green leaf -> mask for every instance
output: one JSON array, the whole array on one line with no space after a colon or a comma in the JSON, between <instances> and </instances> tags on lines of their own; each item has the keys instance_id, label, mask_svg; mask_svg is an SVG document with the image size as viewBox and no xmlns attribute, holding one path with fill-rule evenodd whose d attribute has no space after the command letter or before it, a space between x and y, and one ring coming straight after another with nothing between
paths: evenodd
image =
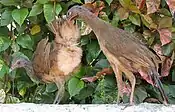
<instances>
[{"instance_id":1,"label":"green leaf","mask_svg":"<svg viewBox=\"0 0 175 112\"><path fill-rule=\"evenodd\" d=\"M46 84L46 92L55 92L57 89L57 87L55 83L48 83L50 84Z\"/></svg>"},{"instance_id":2,"label":"green leaf","mask_svg":"<svg viewBox=\"0 0 175 112\"><path fill-rule=\"evenodd\" d=\"M37 0L37 3L44 4L49 2L49 0Z\"/></svg>"},{"instance_id":3,"label":"green leaf","mask_svg":"<svg viewBox=\"0 0 175 112\"><path fill-rule=\"evenodd\" d=\"M141 22L140 17L138 14L132 14L134 15L130 15L129 18L132 23L136 25L140 26Z\"/></svg>"},{"instance_id":4,"label":"green leaf","mask_svg":"<svg viewBox=\"0 0 175 112\"><path fill-rule=\"evenodd\" d=\"M33 50L32 46L33 48L33 42L29 35L25 34L25 35L18 36L16 40L16 42L24 48L31 49L29 50Z\"/></svg>"},{"instance_id":5,"label":"green leaf","mask_svg":"<svg viewBox=\"0 0 175 112\"><path fill-rule=\"evenodd\" d=\"M0 60L0 78L2 79L4 76L6 72L7 74L8 69L9 69L7 65L4 65L6 64L2 61L4 60Z\"/></svg>"},{"instance_id":6,"label":"green leaf","mask_svg":"<svg viewBox=\"0 0 175 112\"><path fill-rule=\"evenodd\" d=\"M94 88L92 86L88 86L84 88L83 88L78 95L77 95L74 97L80 100L82 100L90 96L94 93Z\"/></svg>"},{"instance_id":7,"label":"green leaf","mask_svg":"<svg viewBox=\"0 0 175 112\"><path fill-rule=\"evenodd\" d=\"M14 5L14 6L18 5L16 1L14 0L1 0L0 3L6 6L10 6Z\"/></svg>"},{"instance_id":8,"label":"green leaf","mask_svg":"<svg viewBox=\"0 0 175 112\"><path fill-rule=\"evenodd\" d=\"M11 15L11 11L10 10L6 10L2 13L0 21L0 26L5 26L9 25L12 21L13 20Z\"/></svg>"},{"instance_id":9,"label":"green leaf","mask_svg":"<svg viewBox=\"0 0 175 112\"><path fill-rule=\"evenodd\" d=\"M88 36L89 37L88 35L84 35L82 36L81 36L80 40L81 46L86 45L88 44L89 40Z\"/></svg>"},{"instance_id":10,"label":"green leaf","mask_svg":"<svg viewBox=\"0 0 175 112\"><path fill-rule=\"evenodd\" d=\"M85 74L85 67L81 66L79 69L74 75L75 76L79 78L82 78Z\"/></svg>"},{"instance_id":11,"label":"green leaf","mask_svg":"<svg viewBox=\"0 0 175 112\"><path fill-rule=\"evenodd\" d=\"M44 4L44 16L46 20L49 24L51 22L55 19L55 15L53 10L54 8L53 4L51 4L47 3L49 4Z\"/></svg>"},{"instance_id":12,"label":"green leaf","mask_svg":"<svg viewBox=\"0 0 175 112\"><path fill-rule=\"evenodd\" d=\"M6 99L6 103L12 103L17 104L15 103L20 103L20 100L16 97L10 96L12 95L7 95Z\"/></svg>"},{"instance_id":13,"label":"green leaf","mask_svg":"<svg viewBox=\"0 0 175 112\"><path fill-rule=\"evenodd\" d=\"M87 45L87 52L88 52L86 56L86 61L87 59L88 64L90 64L94 61L95 61L97 57L98 57L101 52L98 42L99 41L93 40L95 41L91 41L91 43Z\"/></svg>"},{"instance_id":14,"label":"green leaf","mask_svg":"<svg viewBox=\"0 0 175 112\"><path fill-rule=\"evenodd\" d=\"M119 26L118 25L118 23L120 19L119 13L118 15L117 11L115 11L114 14L111 24L115 27Z\"/></svg>"},{"instance_id":15,"label":"green leaf","mask_svg":"<svg viewBox=\"0 0 175 112\"><path fill-rule=\"evenodd\" d=\"M109 68L110 66L110 65L107 59L100 59L95 65L95 67L100 68Z\"/></svg>"},{"instance_id":16,"label":"green leaf","mask_svg":"<svg viewBox=\"0 0 175 112\"><path fill-rule=\"evenodd\" d=\"M20 9L14 9L12 12L12 16L15 21L21 26L26 18L28 14L28 9L27 8L24 8Z\"/></svg>"},{"instance_id":17,"label":"green leaf","mask_svg":"<svg viewBox=\"0 0 175 112\"><path fill-rule=\"evenodd\" d=\"M113 0L105 0L108 4L110 7L110 3L111 4Z\"/></svg>"},{"instance_id":18,"label":"green leaf","mask_svg":"<svg viewBox=\"0 0 175 112\"><path fill-rule=\"evenodd\" d=\"M1 104L5 102L6 93L5 92L3 89L0 89L0 102Z\"/></svg>"},{"instance_id":19,"label":"green leaf","mask_svg":"<svg viewBox=\"0 0 175 112\"><path fill-rule=\"evenodd\" d=\"M62 10L62 8L60 4L58 2L56 5L56 10L55 8L56 12L56 15L60 14L60 13Z\"/></svg>"},{"instance_id":20,"label":"green leaf","mask_svg":"<svg viewBox=\"0 0 175 112\"><path fill-rule=\"evenodd\" d=\"M34 35L40 32L41 30L40 26L38 25L34 25L31 29L30 31L31 35Z\"/></svg>"},{"instance_id":21,"label":"green leaf","mask_svg":"<svg viewBox=\"0 0 175 112\"><path fill-rule=\"evenodd\" d=\"M172 41L171 43L163 45L162 48L163 54L166 56L171 56L172 53L175 47L175 45Z\"/></svg>"},{"instance_id":22,"label":"green leaf","mask_svg":"<svg viewBox=\"0 0 175 112\"><path fill-rule=\"evenodd\" d=\"M3 51L4 51L10 46L11 42L9 38L4 36L0 36L0 52Z\"/></svg>"},{"instance_id":23,"label":"green leaf","mask_svg":"<svg viewBox=\"0 0 175 112\"><path fill-rule=\"evenodd\" d=\"M164 15L167 16L171 17L171 13L167 10L169 9L163 8L162 7L159 11L159 13Z\"/></svg>"},{"instance_id":24,"label":"green leaf","mask_svg":"<svg viewBox=\"0 0 175 112\"><path fill-rule=\"evenodd\" d=\"M142 86L140 86L135 89L135 93L134 98L135 96L136 102L137 104L143 102L146 97L147 97L147 93L145 88Z\"/></svg>"},{"instance_id":25,"label":"green leaf","mask_svg":"<svg viewBox=\"0 0 175 112\"><path fill-rule=\"evenodd\" d=\"M82 4L81 0L72 0L73 2Z\"/></svg>"},{"instance_id":26,"label":"green leaf","mask_svg":"<svg viewBox=\"0 0 175 112\"><path fill-rule=\"evenodd\" d=\"M43 6L40 4L36 4L32 7L32 11L31 9L29 16L36 16L42 13L43 9Z\"/></svg>"},{"instance_id":27,"label":"green leaf","mask_svg":"<svg viewBox=\"0 0 175 112\"><path fill-rule=\"evenodd\" d=\"M70 79L68 83L68 89L70 96L71 97L77 95L75 94L79 94L80 90L84 88L84 82L81 80L77 78L74 77Z\"/></svg>"},{"instance_id":28,"label":"green leaf","mask_svg":"<svg viewBox=\"0 0 175 112\"><path fill-rule=\"evenodd\" d=\"M140 13L140 11L136 6L131 0L119 0L120 4L127 10L129 10L135 13Z\"/></svg>"},{"instance_id":29,"label":"green leaf","mask_svg":"<svg viewBox=\"0 0 175 112\"><path fill-rule=\"evenodd\" d=\"M172 27L172 18L170 17L165 17L161 18L161 20L159 22L159 29L164 28L168 28Z\"/></svg>"}]
</instances>

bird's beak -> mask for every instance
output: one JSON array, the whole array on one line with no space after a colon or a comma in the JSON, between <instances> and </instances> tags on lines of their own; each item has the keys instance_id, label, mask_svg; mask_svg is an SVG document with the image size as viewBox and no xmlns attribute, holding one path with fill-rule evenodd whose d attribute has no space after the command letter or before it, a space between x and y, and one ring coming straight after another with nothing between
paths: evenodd
<instances>
[{"instance_id":1,"label":"bird's beak","mask_svg":"<svg viewBox=\"0 0 175 112\"><path fill-rule=\"evenodd\" d=\"M68 21L72 21L78 17L77 13L76 15L71 15L66 17Z\"/></svg>"}]
</instances>

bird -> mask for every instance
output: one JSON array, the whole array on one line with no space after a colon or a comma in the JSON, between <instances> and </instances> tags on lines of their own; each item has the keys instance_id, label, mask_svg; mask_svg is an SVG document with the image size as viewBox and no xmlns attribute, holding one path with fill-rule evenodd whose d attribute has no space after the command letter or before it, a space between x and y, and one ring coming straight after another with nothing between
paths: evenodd
<instances>
[{"instance_id":1,"label":"bird","mask_svg":"<svg viewBox=\"0 0 175 112\"><path fill-rule=\"evenodd\" d=\"M97 38L100 48L103 52L110 64L115 74L116 79L117 83L118 91L117 100L117 104L118 102L119 104L120 98L123 98L124 89L124 82L122 78L122 73L124 73L124 76L129 80L131 87L131 91L130 95L129 104L132 105L134 104L134 93L136 81L136 77L135 74L138 74L151 85L154 86L158 87L159 90L163 99L163 103L166 105L168 103L168 99L166 94L163 88L163 86L159 78L158 67L159 69L159 63L161 63L161 61L159 57L150 50L147 46L131 33L128 32L122 29L115 27L104 21L98 17L85 7L76 5L76 6L71 7L67 12L67 19L68 21L72 21L73 19L80 18L83 20L91 27Z\"/></svg>"},{"instance_id":2,"label":"bird","mask_svg":"<svg viewBox=\"0 0 175 112\"><path fill-rule=\"evenodd\" d=\"M73 73L77 71L81 65L82 51L81 47L79 45L78 47L80 36L80 32L77 26L74 22L75 21L68 21L63 18L59 19L57 19L48 25L50 29L55 35L54 41L51 43L48 38L45 38L39 41L36 48L35 52L34 52L32 61L31 61L25 56L19 55L14 58L13 58L12 62L11 67L10 66L11 71L18 68L24 67L27 73L32 80L32 81L39 80L42 82L49 83L53 82L57 85L58 89L58 91L55 99L53 103L60 103L61 100L64 95L65 88L64 87L65 82L73 75Z\"/></svg>"}]
</instances>

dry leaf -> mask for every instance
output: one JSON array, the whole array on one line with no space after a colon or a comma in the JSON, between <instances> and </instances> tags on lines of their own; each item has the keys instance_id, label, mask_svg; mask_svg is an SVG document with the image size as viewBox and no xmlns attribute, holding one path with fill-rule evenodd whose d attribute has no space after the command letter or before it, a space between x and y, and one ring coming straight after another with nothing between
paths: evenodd
<instances>
[{"instance_id":1,"label":"dry leaf","mask_svg":"<svg viewBox=\"0 0 175 112\"><path fill-rule=\"evenodd\" d=\"M126 9L122 8L119 8L118 11L119 16L121 20L127 19L129 15L129 13Z\"/></svg>"},{"instance_id":2,"label":"dry leaf","mask_svg":"<svg viewBox=\"0 0 175 112\"><path fill-rule=\"evenodd\" d=\"M146 1L147 0L135 0L136 4L139 9L143 9L145 5Z\"/></svg>"},{"instance_id":3,"label":"dry leaf","mask_svg":"<svg viewBox=\"0 0 175 112\"><path fill-rule=\"evenodd\" d=\"M160 40L162 44L162 46L171 42L172 33L170 29L166 28L162 29L158 29L158 31L160 35Z\"/></svg>"},{"instance_id":4,"label":"dry leaf","mask_svg":"<svg viewBox=\"0 0 175 112\"><path fill-rule=\"evenodd\" d=\"M160 4L160 0L146 0L147 12L147 14L150 14L156 12L159 8Z\"/></svg>"},{"instance_id":5,"label":"dry leaf","mask_svg":"<svg viewBox=\"0 0 175 112\"><path fill-rule=\"evenodd\" d=\"M174 56L174 51L171 57L167 57L163 55L163 52L160 44L156 44L154 47L154 50L156 53L160 58L162 63L161 66L161 77L163 77L168 76L173 62Z\"/></svg>"},{"instance_id":6,"label":"dry leaf","mask_svg":"<svg viewBox=\"0 0 175 112\"><path fill-rule=\"evenodd\" d=\"M174 52L173 55L170 57L166 57L163 61L161 71L161 77L164 77L169 75L169 72L171 68L173 62L174 56Z\"/></svg>"}]
</instances>

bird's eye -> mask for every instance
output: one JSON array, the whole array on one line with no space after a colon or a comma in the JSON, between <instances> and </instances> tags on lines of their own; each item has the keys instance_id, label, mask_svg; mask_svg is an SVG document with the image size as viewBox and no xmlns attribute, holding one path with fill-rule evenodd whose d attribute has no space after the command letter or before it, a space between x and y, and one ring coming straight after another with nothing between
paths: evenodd
<instances>
[{"instance_id":1,"label":"bird's eye","mask_svg":"<svg viewBox=\"0 0 175 112\"><path fill-rule=\"evenodd\" d=\"M22 63L20 62L19 60L17 63L18 65Z\"/></svg>"},{"instance_id":2,"label":"bird's eye","mask_svg":"<svg viewBox=\"0 0 175 112\"><path fill-rule=\"evenodd\" d=\"M69 16L73 13L71 12L69 12L68 11L67 16Z\"/></svg>"}]
</instances>

